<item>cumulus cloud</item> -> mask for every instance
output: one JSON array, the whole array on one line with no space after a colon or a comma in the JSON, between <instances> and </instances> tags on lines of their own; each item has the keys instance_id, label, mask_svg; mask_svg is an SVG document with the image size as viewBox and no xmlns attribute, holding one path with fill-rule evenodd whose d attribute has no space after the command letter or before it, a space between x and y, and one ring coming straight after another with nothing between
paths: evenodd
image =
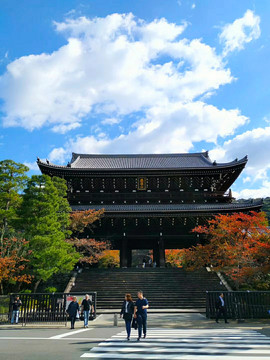
<instances>
[{"instance_id":1,"label":"cumulus cloud","mask_svg":"<svg viewBox=\"0 0 270 360\"><path fill-rule=\"evenodd\" d=\"M106 125L112 125L119 124L121 121L121 119L117 118L107 118L103 120L102 119L101 124Z\"/></svg>"},{"instance_id":2,"label":"cumulus cloud","mask_svg":"<svg viewBox=\"0 0 270 360\"><path fill-rule=\"evenodd\" d=\"M38 166L36 162L24 162L24 166L25 165L30 169L28 170L35 171L39 171L39 170Z\"/></svg>"},{"instance_id":3,"label":"cumulus cloud","mask_svg":"<svg viewBox=\"0 0 270 360\"><path fill-rule=\"evenodd\" d=\"M224 44L224 56L233 51L243 49L245 45L253 40L260 38L260 17L254 14L254 12L250 10L247 10L242 18L236 19L233 23L225 25L219 37L220 42Z\"/></svg>"},{"instance_id":4,"label":"cumulus cloud","mask_svg":"<svg viewBox=\"0 0 270 360\"><path fill-rule=\"evenodd\" d=\"M265 198L270 196L270 181L264 180L262 183L262 185L256 188L247 188L235 193L233 195L239 199L261 198Z\"/></svg>"},{"instance_id":5,"label":"cumulus cloud","mask_svg":"<svg viewBox=\"0 0 270 360\"><path fill-rule=\"evenodd\" d=\"M70 149L76 152L83 153L156 153L188 152L193 146L193 142L206 141L210 143L216 142L218 136L225 137L234 133L235 128L245 123L247 118L240 114L239 110L220 110L211 105L207 105L200 101L184 104L177 103L170 107L166 106L156 106L147 111L146 118L134 124L130 132L126 134L122 134L112 139L108 137L104 137L100 140L93 136L78 137L69 141L65 146L54 150L48 157L53 161L59 160L59 151L62 158L65 153L67 158L70 157Z\"/></svg>"},{"instance_id":6,"label":"cumulus cloud","mask_svg":"<svg viewBox=\"0 0 270 360\"><path fill-rule=\"evenodd\" d=\"M264 128L258 128L244 132L243 134L237 136L232 139L227 141L221 146L217 147L210 152L211 158L220 161L229 161L235 157L237 153L240 157L248 155L248 162L245 171L246 177L243 179L244 183L248 182L250 183L250 187L239 192L238 197L258 197L262 196L265 197L270 196L269 180L270 163L270 159L268 155L270 152L270 127L266 127ZM256 184L256 189L253 188Z\"/></svg>"},{"instance_id":7,"label":"cumulus cloud","mask_svg":"<svg viewBox=\"0 0 270 360\"><path fill-rule=\"evenodd\" d=\"M129 14L115 14L102 18L89 19L82 17L54 24L56 31L67 38L67 43L52 53L24 56L10 63L5 74L0 79L0 96L4 101L2 110L5 114L3 126L21 126L29 130L49 126L53 131L63 133L78 127L83 119L87 118L89 122L93 114L101 113L115 118L137 112L145 112L158 104L166 103L170 108L170 104L191 102L198 97L217 89L233 80L229 69L224 66L222 59L213 48L198 39L189 40L181 37L187 25L170 23L165 19L159 19L148 23Z\"/></svg>"},{"instance_id":8,"label":"cumulus cloud","mask_svg":"<svg viewBox=\"0 0 270 360\"><path fill-rule=\"evenodd\" d=\"M252 149L261 154L261 149L255 147L258 138L265 149L269 148L268 130L256 129L233 138L221 146L217 144L234 135L237 129L250 120L237 109L218 108L210 104L210 97L222 86L231 83L234 79L228 66L224 61L224 55L234 50L241 50L248 42L260 36L259 18L249 9L243 17L224 27L219 39L224 45L224 54L218 54L215 49L199 39L186 39L183 34L188 25L185 21L179 24L171 23L164 19L158 19L148 22L136 18L131 14L114 14L101 18L92 18L80 17L54 23L56 32L66 38L66 44L53 52L24 56L10 63L0 80L0 96L3 100L2 110L5 115L3 121L4 126L20 126L30 130L46 127L57 133L71 132L82 124L87 125L89 132L76 136L72 136L61 146L52 150L48 157L51 161L63 163L70 159L71 151L85 153L140 153L185 152L192 151L195 144L203 141L216 148L212 151L212 158L231 160L236 156L250 154L246 177L255 177L265 182L269 165L263 156L251 157Z\"/></svg>"}]
</instances>

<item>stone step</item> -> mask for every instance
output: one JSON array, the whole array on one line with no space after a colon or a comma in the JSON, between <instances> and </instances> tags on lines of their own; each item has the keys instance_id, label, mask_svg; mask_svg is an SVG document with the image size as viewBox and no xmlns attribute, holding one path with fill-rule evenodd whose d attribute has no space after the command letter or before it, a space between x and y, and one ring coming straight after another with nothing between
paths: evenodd
<instances>
[{"instance_id":1,"label":"stone step","mask_svg":"<svg viewBox=\"0 0 270 360\"><path fill-rule=\"evenodd\" d=\"M119 312L125 293L131 293L135 301L138 289L142 289L149 301L151 309L159 308L164 309L169 308L174 309L182 309L205 308L206 296L205 294L207 290L225 290L216 274L208 272L204 269L194 272L187 272L182 269L169 268L164 269L158 268L132 269L94 269L84 271L77 276L76 283L70 292L78 292L85 293L93 291L97 291L97 309L114 309Z\"/></svg>"}]
</instances>

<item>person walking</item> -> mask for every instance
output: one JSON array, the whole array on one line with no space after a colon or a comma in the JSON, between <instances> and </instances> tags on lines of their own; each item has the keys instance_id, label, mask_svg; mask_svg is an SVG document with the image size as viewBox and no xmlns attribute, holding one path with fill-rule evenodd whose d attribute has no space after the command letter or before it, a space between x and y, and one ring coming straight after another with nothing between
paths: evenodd
<instances>
[{"instance_id":1,"label":"person walking","mask_svg":"<svg viewBox=\"0 0 270 360\"><path fill-rule=\"evenodd\" d=\"M84 328L88 328L88 324L90 311L91 309L93 313L94 312L93 307L92 301L90 299L89 295L87 294L86 293L85 298L82 302L81 309L81 314L83 315L84 319Z\"/></svg>"},{"instance_id":2,"label":"person walking","mask_svg":"<svg viewBox=\"0 0 270 360\"><path fill-rule=\"evenodd\" d=\"M132 317L134 313L134 304L132 299L131 294L126 294L125 297L125 299L122 305L122 308L120 314L120 318L122 315L125 321L127 335L127 339L129 342L130 338L131 328Z\"/></svg>"},{"instance_id":3,"label":"person walking","mask_svg":"<svg viewBox=\"0 0 270 360\"><path fill-rule=\"evenodd\" d=\"M221 315L222 314L223 314L225 323L228 323L227 318L227 312L225 303L224 298L224 294L222 293L221 292L217 300L215 305L216 309L216 323L219 323L219 321L218 321Z\"/></svg>"},{"instance_id":4,"label":"person walking","mask_svg":"<svg viewBox=\"0 0 270 360\"><path fill-rule=\"evenodd\" d=\"M75 296L74 296L72 301L69 305L67 311L67 312L70 318L71 324L71 329L74 329L74 325L76 320L77 315L79 311L79 305L77 301L77 297Z\"/></svg>"},{"instance_id":5,"label":"person walking","mask_svg":"<svg viewBox=\"0 0 270 360\"><path fill-rule=\"evenodd\" d=\"M14 324L14 320L17 325L19 321L19 314L20 308L22 305L22 303L18 295L17 297L16 295L15 299L12 304L12 313L11 324Z\"/></svg>"},{"instance_id":6,"label":"person walking","mask_svg":"<svg viewBox=\"0 0 270 360\"><path fill-rule=\"evenodd\" d=\"M142 327L143 329L144 338L146 338L147 324L147 310L149 307L148 301L143 295L143 291L139 290L137 294L138 298L135 304L134 311L134 316L135 320L137 317L138 329L138 336L137 341L141 341L140 340L142 336Z\"/></svg>"}]
</instances>

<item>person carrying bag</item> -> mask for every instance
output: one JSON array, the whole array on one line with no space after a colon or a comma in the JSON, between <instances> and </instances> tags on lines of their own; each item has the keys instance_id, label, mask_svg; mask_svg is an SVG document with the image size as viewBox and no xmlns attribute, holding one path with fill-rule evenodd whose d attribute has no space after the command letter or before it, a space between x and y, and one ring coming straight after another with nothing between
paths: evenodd
<instances>
[{"instance_id":1,"label":"person carrying bag","mask_svg":"<svg viewBox=\"0 0 270 360\"><path fill-rule=\"evenodd\" d=\"M134 304L132 300L131 294L126 294L125 297L125 299L122 305L122 308L120 314L120 318L122 315L125 321L125 322L127 334L127 338L128 342L130 340L131 326L132 319L134 311Z\"/></svg>"}]
</instances>

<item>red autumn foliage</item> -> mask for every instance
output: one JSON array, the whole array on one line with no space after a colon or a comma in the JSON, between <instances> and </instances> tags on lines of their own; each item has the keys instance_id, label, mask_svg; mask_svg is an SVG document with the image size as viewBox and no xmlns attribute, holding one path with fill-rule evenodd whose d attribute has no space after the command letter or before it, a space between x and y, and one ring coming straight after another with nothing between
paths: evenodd
<instances>
[{"instance_id":1,"label":"red autumn foliage","mask_svg":"<svg viewBox=\"0 0 270 360\"><path fill-rule=\"evenodd\" d=\"M90 229L94 226L94 222L100 219L104 213L104 209L96 210L98 211L94 210L90 209L90 210L72 212L70 215L70 230L75 234L84 233L82 232L86 229Z\"/></svg>"},{"instance_id":2,"label":"red autumn foliage","mask_svg":"<svg viewBox=\"0 0 270 360\"><path fill-rule=\"evenodd\" d=\"M78 238L78 236L88 229L92 230L95 222L101 218L104 212L104 208L100 210L94 210L78 211L70 213L70 222L71 220L70 229L72 230L73 236L72 238L65 240L69 243L72 244L81 255L79 262L83 264L93 264L98 262L100 258L104 255L104 251L110 249L109 243L105 241L98 241L94 239L90 238Z\"/></svg>"},{"instance_id":3,"label":"red autumn foliage","mask_svg":"<svg viewBox=\"0 0 270 360\"><path fill-rule=\"evenodd\" d=\"M31 275L24 273L26 266L29 261L27 258L30 253L28 249L28 242L24 239L14 237L9 238L4 238L0 246L0 282L2 290L3 288L3 281L9 281L23 283L31 283L32 279Z\"/></svg>"},{"instance_id":4,"label":"red autumn foliage","mask_svg":"<svg viewBox=\"0 0 270 360\"><path fill-rule=\"evenodd\" d=\"M197 246L184 250L184 261L187 268L193 270L207 265L212 267L216 271L221 271L232 278L235 282L237 289L239 285L253 288L267 289L270 284L269 274L270 270L270 231L265 213L261 213L251 212L250 214L238 213L230 215L217 215L213 219L208 221L208 226L198 226L192 231L199 234L203 234L207 241L205 245L198 244Z\"/></svg>"},{"instance_id":5,"label":"red autumn foliage","mask_svg":"<svg viewBox=\"0 0 270 360\"><path fill-rule=\"evenodd\" d=\"M104 255L104 251L110 248L110 245L105 241L98 241L94 239L82 238L84 239L73 238L75 239L68 239L67 242L72 244L81 255L79 262L83 264L90 264L90 265L98 262L100 258Z\"/></svg>"}]
</instances>

